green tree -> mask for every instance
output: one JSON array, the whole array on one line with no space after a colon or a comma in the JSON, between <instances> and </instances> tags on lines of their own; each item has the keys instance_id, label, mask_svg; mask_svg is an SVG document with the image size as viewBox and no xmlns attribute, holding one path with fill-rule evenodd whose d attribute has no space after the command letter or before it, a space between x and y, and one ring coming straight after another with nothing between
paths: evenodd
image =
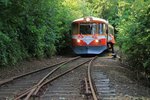
<instances>
[{"instance_id":1,"label":"green tree","mask_svg":"<svg viewBox=\"0 0 150 100\"><path fill-rule=\"evenodd\" d=\"M135 1L125 1L119 2L119 17L120 17L118 25L118 32L119 30L118 39L118 43L120 46L122 51L126 54L128 62L133 66L135 66L135 69L143 69L146 68L147 70L150 64L150 43L150 31L149 26L150 26L149 22L150 12L149 14L150 8L150 1L145 1L137 0Z\"/></svg>"},{"instance_id":2,"label":"green tree","mask_svg":"<svg viewBox=\"0 0 150 100\"><path fill-rule=\"evenodd\" d=\"M72 20L87 15L86 11L89 11L85 1L75 0L24 0L1 0L0 3L0 35L0 65L5 65L14 64L21 60L34 57L39 58L45 57L50 57L56 53L56 50L60 51L66 46L68 38L66 38L67 34L69 35L68 31L69 31ZM85 3L82 7L83 2Z\"/></svg>"}]
</instances>

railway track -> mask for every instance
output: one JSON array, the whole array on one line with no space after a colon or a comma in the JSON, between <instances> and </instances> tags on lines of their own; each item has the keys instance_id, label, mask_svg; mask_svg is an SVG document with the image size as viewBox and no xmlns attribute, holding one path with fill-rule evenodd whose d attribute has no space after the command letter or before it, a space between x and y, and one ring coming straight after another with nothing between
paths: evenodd
<instances>
[{"instance_id":1,"label":"railway track","mask_svg":"<svg viewBox=\"0 0 150 100\"><path fill-rule=\"evenodd\" d=\"M109 94L106 92L110 90L108 89L104 91L103 89L109 87L109 82L106 76L105 75L95 70L91 70L91 66L93 66L94 61L96 57L89 58L85 58L75 57L77 58L73 58L68 61L60 62L59 64L51 66L47 68L38 70L24 75L19 76L2 83L0 87L0 100L28 100L99 100L101 99L112 100L108 98L114 94ZM103 85L105 86L106 85L108 87L103 87Z\"/></svg>"}]
</instances>

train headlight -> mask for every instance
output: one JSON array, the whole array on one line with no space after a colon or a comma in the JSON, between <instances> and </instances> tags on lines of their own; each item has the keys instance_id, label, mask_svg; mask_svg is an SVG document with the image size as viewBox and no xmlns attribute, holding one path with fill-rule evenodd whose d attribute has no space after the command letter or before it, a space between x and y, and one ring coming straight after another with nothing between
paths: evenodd
<instances>
[{"instance_id":1,"label":"train headlight","mask_svg":"<svg viewBox=\"0 0 150 100\"><path fill-rule=\"evenodd\" d=\"M77 39L77 42L80 43L80 39Z\"/></svg>"},{"instance_id":2,"label":"train headlight","mask_svg":"<svg viewBox=\"0 0 150 100\"><path fill-rule=\"evenodd\" d=\"M90 18L87 17L85 20L88 22L90 21Z\"/></svg>"},{"instance_id":3,"label":"train headlight","mask_svg":"<svg viewBox=\"0 0 150 100\"><path fill-rule=\"evenodd\" d=\"M94 41L98 43L100 41L97 39Z\"/></svg>"}]
</instances>

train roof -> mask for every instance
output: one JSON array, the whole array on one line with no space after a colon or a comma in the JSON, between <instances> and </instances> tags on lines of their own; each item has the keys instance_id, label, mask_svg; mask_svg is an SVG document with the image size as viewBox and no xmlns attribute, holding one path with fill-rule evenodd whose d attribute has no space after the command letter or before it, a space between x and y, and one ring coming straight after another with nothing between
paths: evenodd
<instances>
[{"instance_id":1,"label":"train roof","mask_svg":"<svg viewBox=\"0 0 150 100\"><path fill-rule=\"evenodd\" d=\"M105 19L94 17L90 16L92 17L86 17L77 19L72 22L74 23L87 22L100 22L108 24L108 20L107 22Z\"/></svg>"}]
</instances>

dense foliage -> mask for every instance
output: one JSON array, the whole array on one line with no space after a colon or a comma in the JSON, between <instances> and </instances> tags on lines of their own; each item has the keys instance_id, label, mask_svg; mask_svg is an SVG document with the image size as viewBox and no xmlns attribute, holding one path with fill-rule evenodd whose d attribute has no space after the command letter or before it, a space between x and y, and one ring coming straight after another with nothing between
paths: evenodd
<instances>
[{"instance_id":1,"label":"dense foliage","mask_svg":"<svg viewBox=\"0 0 150 100\"><path fill-rule=\"evenodd\" d=\"M89 4L94 5L93 8L94 9L92 13L97 16L106 19L108 19L111 24L115 27L117 35L117 43L122 51L126 57L126 59L131 66L135 69L146 70L150 69L150 19L149 21L150 15L150 0L101 0L101 2L97 1L99 0L94 0L93 2L88 1L91 3Z\"/></svg>"},{"instance_id":2,"label":"dense foliage","mask_svg":"<svg viewBox=\"0 0 150 100\"><path fill-rule=\"evenodd\" d=\"M55 54L56 50L60 51L60 47L61 48L65 47L66 42L65 39L67 33L68 35L68 29L69 31L71 21L76 18L79 17L83 16L83 10L81 10L83 6L81 6L82 2L83 1L77 0L26 0L1 0L0 3L0 56L0 65L3 65L14 64L20 60L27 58L35 57L39 58L47 56L49 57L54 54Z\"/></svg>"},{"instance_id":3,"label":"dense foliage","mask_svg":"<svg viewBox=\"0 0 150 100\"><path fill-rule=\"evenodd\" d=\"M73 19L79 18L85 16L94 16L103 18L108 20L115 28L117 33L117 43L123 52L126 56L126 58L130 65L134 66L135 68L144 69L149 69L150 67L150 19L149 21L150 15L150 0L90 0L31 0L1 0L0 3L0 34L0 65L14 64L20 60L26 58L35 57L39 58L47 56L49 57L54 54L58 51L61 52L64 47L69 43L68 39L69 34L70 24Z\"/></svg>"},{"instance_id":4,"label":"dense foliage","mask_svg":"<svg viewBox=\"0 0 150 100\"><path fill-rule=\"evenodd\" d=\"M136 68L134 69L148 69L148 66L150 69L150 19L149 21L150 15L150 1L148 0L148 1L137 0L135 1L126 2L128 1L120 2L119 7L119 14L120 20L117 27L118 27L119 34L118 35L118 43L122 50L126 55L129 63L130 64Z\"/></svg>"}]
</instances>

